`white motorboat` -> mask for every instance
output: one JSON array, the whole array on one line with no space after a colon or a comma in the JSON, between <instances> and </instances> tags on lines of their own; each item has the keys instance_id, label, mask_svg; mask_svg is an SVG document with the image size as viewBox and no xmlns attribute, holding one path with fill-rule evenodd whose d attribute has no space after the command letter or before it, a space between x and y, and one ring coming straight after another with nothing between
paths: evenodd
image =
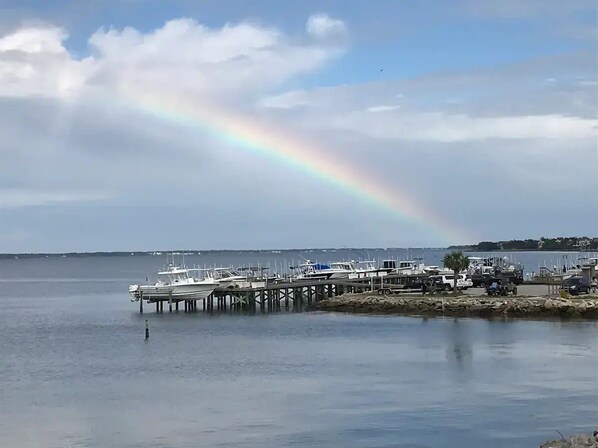
<instances>
[{"instance_id":1,"label":"white motorboat","mask_svg":"<svg viewBox=\"0 0 598 448\"><path fill-rule=\"evenodd\" d=\"M276 274L272 274L268 273L269 269L268 267L256 266L240 267L238 271L245 273L246 278L252 288L256 288L263 287L279 280L279 278Z\"/></svg>"},{"instance_id":2,"label":"white motorboat","mask_svg":"<svg viewBox=\"0 0 598 448\"><path fill-rule=\"evenodd\" d=\"M300 272L295 278L298 280L313 279L325 279L348 278L350 274L354 274L356 272L355 268L351 262L336 262L328 264L314 263L308 261L305 263L301 264L298 268Z\"/></svg>"},{"instance_id":3,"label":"white motorboat","mask_svg":"<svg viewBox=\"0 0 598 448\"><path fill-rule=\"evenodd\" d=\"M169 265L165 271L159 272L157 280L154 284L140 285L129 285L129 293L132 301L138 301L141 299L149 301L162 300L201 300L209 296L219 284L211 276L207 275L203 279L195 278L191 275L190 270L183 267Z\"/></svg>"},{"instance_id":4,"label":"white motorboat","mask_svg":"<svg viewBox=\"0 0 598 448\"><path fill-rule=\"evenodd\" d=\"M225 268L224 266L219 268L214 268L213 270L214 278L218 285L227 288L234 288L249 287L250 283L248 280L246 275L242 275L231 267Z\"/></svg>"},{"instance_id":5,"label":"white motorboat","mask_svg":"<svg viewBox=\"0 0 598 448\"><path fill-rule=\"evenodd\" d=\"M396 273L404 275L422 275L427 273L426 266L422 263L421 259L417 261L413 260L407 260L399 261L396 269Z\"/></svg>"},{"instance_id":6,"label":"white motorboat","mask_svg":"<svg viewBox=\"0 0 598 448\"><path fill-rule=\"evenodd\" d=\"M349 274L349 278L353 279L356 278L362 278L382 276L386 275L388 272L387 270L378 268L377 263L373 260L363 260L365 261L352 262L354 269L354 273Z\"/></svg>"}]
</instances>

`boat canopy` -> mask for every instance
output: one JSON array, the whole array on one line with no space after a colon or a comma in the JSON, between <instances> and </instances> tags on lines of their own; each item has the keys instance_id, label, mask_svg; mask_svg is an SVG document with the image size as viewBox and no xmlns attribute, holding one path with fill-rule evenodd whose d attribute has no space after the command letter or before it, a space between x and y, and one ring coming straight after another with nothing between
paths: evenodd
<instances>
[{"instance_id":1,"label":"boat canopy","mask_svg":"<svg viewBox=\"0 0 598 448\"><path fill-rule=\"evenodd\" d=\"M325 270L330 269L330 266L325 264L318 263L314 263L313 266L315 270Z\"/></svg>"}]
</instances>

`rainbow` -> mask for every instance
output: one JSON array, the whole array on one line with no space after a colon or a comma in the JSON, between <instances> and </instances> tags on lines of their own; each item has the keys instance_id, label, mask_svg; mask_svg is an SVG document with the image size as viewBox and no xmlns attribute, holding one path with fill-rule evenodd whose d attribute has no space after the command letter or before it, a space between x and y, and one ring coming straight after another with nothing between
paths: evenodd
<instances>
[{"instance_id":1,"label":"rainbow","mask_svg":"<svg viewBox=\"0 0 598 448\"><path fill-rule=\"evenodd\" d=\"M394 190L365 175L362 171L329 157L323 149L291 137L264 124L232 111L204 102L174 94L157 93L150 89L146 91L128 88L125 92L121 92L128 104L150 114L179 124L198 128L215 134L219 138L236 146L300 169L309 175L320 179L339 188L366 203L382 208L401 221L423 226L435 235L439 243L464 243L473 241L472 237L447 221L447 219L421 206L421 202L406 192Z\"/></svg>"}]
</instances>

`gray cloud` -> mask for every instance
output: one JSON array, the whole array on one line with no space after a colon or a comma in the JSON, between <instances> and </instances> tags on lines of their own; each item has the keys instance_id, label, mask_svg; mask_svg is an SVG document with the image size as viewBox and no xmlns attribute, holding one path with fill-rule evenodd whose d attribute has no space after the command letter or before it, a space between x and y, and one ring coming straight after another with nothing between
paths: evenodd
<instances>
[{"instance_id":1,"label":"gray cloud","mask_svg":"<svg viewBox=\"0 0 598 448\"><path fill-rule=\"evenodd\" d=\"M430 75L414 79L285 92L279 90L290 80L319 70L347 50L347 25L336 19L318 15L302 38L287 36L279 30L247 23L211 29L191 20L177 20L147 34L132 29L100 30L91 37L92 55L78 59L64 48L65 30L49 26L14 31L0 39L0 161L5 168L0 176L1 251L142 249L174 247L229 248L378 245L385 246L437 245L456 242L436 230L451 222L473 238L508 238L553 233L593 233L598 222L598 210L589 206L588 196L598 191L596 141L597 61L581 52L491 68ZM339 165L346 165L366 181L405 196L435 212L441 222L424 223L402 219L343 187L332 186L296 164L236 142L220 130L170 117L160 111L143 109L129 100L131 88L162 96L181 95L190 103L219 105L309 148L316 148ZM563 219L563 214L584 214L581 220Z\"/></svg>"}]
</instances>

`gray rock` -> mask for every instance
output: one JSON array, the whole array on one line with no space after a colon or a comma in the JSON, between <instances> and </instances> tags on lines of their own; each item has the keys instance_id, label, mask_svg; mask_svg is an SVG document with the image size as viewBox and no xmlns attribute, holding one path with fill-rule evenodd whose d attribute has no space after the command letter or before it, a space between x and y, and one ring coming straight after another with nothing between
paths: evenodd
<instances>
[{"instance_id":1,"label":"gray rock","mask_svg":"<svg viewBox=\"0 0 598 448\"><path fill-rule=\"evenodd\" d=\"M594 431L593 435L587 434L578 434L571 437L565 440L556 440L544 443L540 448L598 448L598 432Z\"/></svg>"}]
</instances>

